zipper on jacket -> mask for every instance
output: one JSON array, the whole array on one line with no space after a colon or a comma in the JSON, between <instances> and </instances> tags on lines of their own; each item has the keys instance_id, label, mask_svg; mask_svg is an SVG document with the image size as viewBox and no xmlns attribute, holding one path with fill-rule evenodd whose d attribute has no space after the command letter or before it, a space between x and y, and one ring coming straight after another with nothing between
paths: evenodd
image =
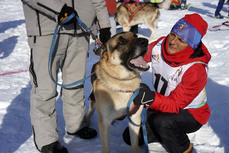
<instances>
[{"instance_id":1,"label":"zipper on jacket","mask_svg":"<svg viewBox=\"0 0 229 153\"><path fill-rule=\"evenodd\" d=\"M74 5L75 7L74 3L74 0L72 0L72 6L75 11L76 11ZM74 23L74 32L76 35L76 23Z\"/></svg>"},{"instance_id":2,"label":"zipper on jacket","mask_svg":"<svg viewBox=\"0 0 229 153\"><path fill-rule=\"evenodd\" d=\"M40 37L42 33L41 32L40 20L39 13L40 12L36 11L37 17L38 26L39 32Z\"/></svg>"}]
</instances>

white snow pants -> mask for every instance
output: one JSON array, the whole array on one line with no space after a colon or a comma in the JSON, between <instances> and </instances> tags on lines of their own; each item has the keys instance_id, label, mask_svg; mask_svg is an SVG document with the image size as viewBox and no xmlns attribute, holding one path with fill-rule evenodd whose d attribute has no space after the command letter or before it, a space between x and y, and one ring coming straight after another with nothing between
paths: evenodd
<instances>
[{"instance_id":1,"label":"white snow pants","mask_svg":"<svg viewBox=\"0 0 229 153\"><path fill-rule=\"evenodd\" d=\"M115 35L116 33L116 27L115 14L109 14L109 18L111 26L111 30L110 28L111 33L111 37Z\"/></svg>"},{"instance_id":2,"label":"white snow pants","mask_svg":"<svg viewBox=\"0 0 229 153\"><path fill-rule=\"evenodd\" d=\"M30 74L32 87L31 91L30 100L31 107L30 110L31 122L33 130L33 134L36 147L39 151L44 146L59 140L59 137L57 125L57 117L55 109L57 93L57 86L50 78L48 71L48 64L49 52L51 44L52 38L52 34L47 36L43 36L29 37L28 39L29 45L31 49L31 55ZM52 74L54 79L56 80L59 69L62 71L62 76L63 84L69 84L76 81L85 78L86 69L86 60L88 51L89 43L88 37L86 33L80 36L71 35L67 34L62 34L57 37L54 52L56 51L55 58L53 61L52 70ZM61 98L63 102L63 112L65 123L66 131L72 133L76 132L87 125L85 117L85 105L84 88L83 84L80 84L70 89L65 88L61 88Z\"/></svg>"}]
</instances>

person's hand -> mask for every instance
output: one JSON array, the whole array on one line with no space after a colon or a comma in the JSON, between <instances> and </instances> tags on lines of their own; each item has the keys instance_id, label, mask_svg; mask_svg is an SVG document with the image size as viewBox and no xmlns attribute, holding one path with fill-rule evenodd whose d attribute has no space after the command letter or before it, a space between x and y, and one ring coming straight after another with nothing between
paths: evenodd
<instances>
[{"instance_id":1,"label":"person's hand","mask_svg":"<svg viewBox=\"0 0 229 153\"><path fill-rule=\"evenodd\" d=\"M155 93L156 92L152 91L151 90L146 84L142 83L141 82L140 87L139 94L137 95L133 101L135 105L144 105L149 106L154 102L155 98Z\"/></svg>"},{"instance_id":2,"label":"person's hand","mask_svg":"<svg viewBox=\"0 0 229 153\"><path fill-rule=\"evenodd\" d=\"M110 28L104 28L99 30L100 32L100 36L99 34L100 41L104 44L110 39L111 35Z\"/></svg>"},{"instance_id":3,"label":"person's hand","mask_svg":"<svg viewBox=\"0 0 229 153\"><path fill-rule=\"evenodd\" d=\"M78 17L78 13L71 7L69 7L65 4L62 8L60 13L59 14L58 18L58 22L63 24L65 25L73 23L76 23L77 21L76 17ZM74 14L73 18L67 22L65 23L61 23L63 22L72 14Z\"/></svg>"}]
</instances>

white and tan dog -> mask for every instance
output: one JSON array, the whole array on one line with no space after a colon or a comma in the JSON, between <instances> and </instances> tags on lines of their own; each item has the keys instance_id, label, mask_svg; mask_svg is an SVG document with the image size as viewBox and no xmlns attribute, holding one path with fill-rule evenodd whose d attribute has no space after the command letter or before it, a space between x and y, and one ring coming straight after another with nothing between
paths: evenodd
<instances>
[{"instance_id":1,"label":"white and tan dog","mask_svg":"<svg viewBox=\"0 0 229 153\"><path fill-rule=\"evenodd\" d=\"M100 135L102 143L102 153L110 153L109 144L109 139L110 127L112 122L126 114L126 109L128 102L134 91L138 89L141 83L140 72L145 71L149 69L148 65L144 62L143 57L148 50L148 40L144 38L138 38L137 35L130 32L123 32L112 37L104 46L97 50L96 54L100 56L100 60L96 65L96 77L93 82L93 86L92 91L94 94L94 98L95 99L91 98L91 102L89 110L87 115L87 119L89 122L95 108L98 113L98 123ZM131 153L138 153L138 143L139 127L134 126L129 123L129 126L131 138ZM137 112L130 117L136 124L141 124L141 113L144 106L140 106ZM131 110L134 106L132 104L130 108Z\"/></svg>"},{"instance_id":2,"label":"white and tan dog","mask_svg":"<svg viewBox=\"0 0 229 153\"><path fill-rule=\"evenodd\" d=\"M117 2L116 7L117 5L117 12L115 16L115 20L123 27L123 31L129 31L132 25L133 26L139 24L144 24L148 26L148 27L151 31L151 35L149 39L149 40L153 40L156 36L156 27L159 19L160 13L159 9L167 9L169 8L171 4L171 0L165 0L161 3L148 3L150 2L144 3L125 3Z\"/></svg>"}]
</instances>

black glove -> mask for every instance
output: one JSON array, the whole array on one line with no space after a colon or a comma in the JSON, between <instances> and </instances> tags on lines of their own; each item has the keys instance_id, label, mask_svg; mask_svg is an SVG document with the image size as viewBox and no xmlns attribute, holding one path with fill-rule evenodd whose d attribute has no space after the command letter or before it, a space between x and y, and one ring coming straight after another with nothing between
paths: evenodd
<instances>
[{"instance_id":1,"label":"black glove","mask_svg":"<svg viewBox=\"0 0 229 153\"><path fill-rule=\"evenodd\" d=\"M155 92L151 91L151 90L146 84L142 83L141 82L140 87L141 87L139 91L139 94L137 95L133 101L135 105L144 105L149 106L154 102L155 96Z\"/></svg>"},{"instance_id":2,"label":"black glove","mask_svg":"<svg viewBox=\"0 0 229 153\"><path fill-rule=\"evenodd\" d=\"M78 13L71 7L69 7L65 4L62 8L60 13L58 17L58 22L60 23L67 19L73 12L75 14L73 18L69 21L66 23L64 23L64 25L68 24L75 23L77 22L76 15L78 18Z\"/></svg>"},{"instance_id":3,"label":"black glove","mask_svg":"<svg viewBox=\"0 0 229 153\"><path fill-rule=\"evenodd\" d=\"M99 34L100 40L104 45L110 38L111 36L110 28L104 28L99 30L100 32L100 36Z\"/></svg>"}]
</instances>

